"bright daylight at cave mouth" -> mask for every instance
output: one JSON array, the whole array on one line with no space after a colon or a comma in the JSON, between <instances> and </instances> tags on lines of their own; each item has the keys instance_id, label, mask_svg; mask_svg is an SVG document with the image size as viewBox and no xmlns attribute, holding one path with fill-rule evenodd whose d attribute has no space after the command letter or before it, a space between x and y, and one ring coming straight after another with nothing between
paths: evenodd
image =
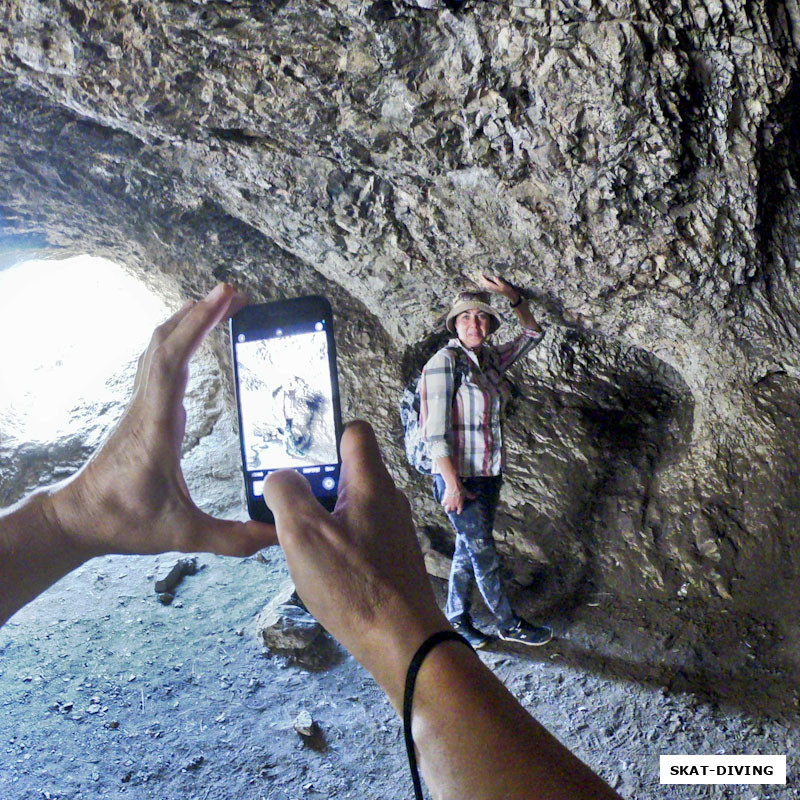
<instances>
[{"instance_id":1,"label":"bright daylight at cave mouth","mask_svg":"<svg viewBox=\"0 0 800 800\"><path fill-rule=\"evenodd\" d=\"M48 260L19 263L0 272L0 339L3 348L0 363L0 440L45 443L86 431L87 425L95 426L98 434L118 417L121 405L127 401L139 354L144 349L154 326L168 314L163 301L117 265L105 259L83 255L61 260Z\"/></svg>"}]
</instances>

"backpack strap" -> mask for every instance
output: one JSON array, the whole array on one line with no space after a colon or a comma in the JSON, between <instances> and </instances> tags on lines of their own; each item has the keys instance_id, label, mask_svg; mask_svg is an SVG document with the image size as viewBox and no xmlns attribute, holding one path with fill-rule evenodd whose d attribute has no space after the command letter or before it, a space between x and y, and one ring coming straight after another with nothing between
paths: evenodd
<instances>
[{"instance_id":1,"label":"backpack strap","mask_svg":"<svg viewBox=\"0 0 800 800\"><path fill-rule=\"evenodd\" d=\"M466 356L460 347L449 345L445 348L454 354L456 362L454 373L454 388L453 393L454 397L460 386L469 373L470 367Z\"/></svg>"}]
</instances>

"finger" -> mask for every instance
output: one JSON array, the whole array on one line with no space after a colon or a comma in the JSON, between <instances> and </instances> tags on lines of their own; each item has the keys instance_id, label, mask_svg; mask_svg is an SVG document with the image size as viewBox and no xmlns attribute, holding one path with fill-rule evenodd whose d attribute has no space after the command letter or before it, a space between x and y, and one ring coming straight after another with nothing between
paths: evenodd
<instances>
[{"instance_id":1,"label":"finger","mask_svg":"<svg viewBox=\"0 0 800 800\"><path fill-rule=\"evenodd\" d=\"M275 518L277 529L281 531L291 519L306 519L327 516L327 513L314 496L307 480L294 470L280 470L269 475L265 481L263 489L264 500L272 512Z\"/></svg>"},{"instance_id":2,"label":"finger","mask_svg":"<svg viewBox=\"0 0 800 800\"><path fill-rule=\"evenodd\" d=\"M146 349L140 356L137 363L137 369L134 381L132 395L135 395L142 382L147 351Z\"/></svg>"},{"instance_id":3,"label":"finger","mask_svg":"<svg viewBox=\"0 0 800 800\"><path fill-rule=\"evenodd\" d=\"M205 337L221 320L231 313L231 307L240 308L246 301L246 296L239 292L232 286L223 283L218 285L190 309L174 328L164 343L167 357L176 367L186 364Z\"/></svg>"},{"instance_id":4,"label":"finger","mask_svg":"<svg viewBox=\"0 0 800 800\"><path fill-rule=\"evenodd\" d=\"M226 313L223 317L223 321L225 321L237 313L237 312L250 303L250 297L244 292L235 289L235 293L233 297Z\"/></svg>"},{"instance_id":5,"label":"finger","mask_svg":"<svg viewBox=\"0 0 800 800\"><path fill-rule=\"evenodd\" d=\"M241 296L231 285L219 284L202 300L192 305L175 324L175 319L180 316L180 312L159 328L154 335L146 360L144 376L149 382L152 377L153 392L150 399L156 411L153 420L158 424L172 420L183 396L188 378L188 361L208 333L228 312L235 299L239 305Z\"/></svg>"},{"instance_id":6,"label":"finger","mask_svg":"<svg viewBox=\"0 0 800 800\"><path fill-rule=\"evenodd\" d=\"M148 371L153 351L164 342L181 321L189 312L196 302L188 299L180 309L156 328L153 333L147 347L140 357L137 366L137 371L134 382L133 394L135 394Z\"/></svg>"},{"instance_id":7,"label":"finger","mask_svg":"<svg viewBox=\"0 0 800 800\"><path fill-rule=\"evenodd\" d=\"M373 429L366 421L358 420L348 424L342 437L341 444L342 466L340 485L340 497L350 492L363 492L367 494L383 494L395 490L395 484L384 464Z\"/></svg>"},{"instance_id":8,"label":"finger","mask_svg":"<svg viewBox=\"0 0 800 800\"><path fill-rule=\"evenodd\" d=\"M177 326L182 321L195 305L196 301L192 299L188 299L184 303L175 313L159 326L159 329L162 334L162 340L167 338Z\"/></svg>"},{"instance_id":9,"label":"finger","mask_svg":"<svg viewBox=\"0 0 800 800\"><path fill-rule=\"evenodd\" d=\"M165 341L183 319L184 319L194 306L196 301L189 299L173 314L156 328L150 343L152 344L154 340L157 345Z\"/></svg>"}]
</instances>

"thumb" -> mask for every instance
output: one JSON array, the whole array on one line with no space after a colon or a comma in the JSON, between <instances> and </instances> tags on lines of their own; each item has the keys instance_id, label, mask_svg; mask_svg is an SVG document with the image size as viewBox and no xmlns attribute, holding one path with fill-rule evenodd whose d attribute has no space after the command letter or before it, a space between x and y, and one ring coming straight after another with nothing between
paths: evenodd
<instances>
[{"instance_id":1,"label":"thumb","mask_svg":"<svg viewBox=\"0 0 800 800\"><path fill-rule=\"evenodd\" d=\"M267 505L273 513L278 531L286 528L291 521L300 518L313 518L328 514L314 496L307 480L295 470L281 470L269 475L264 483L263 492L264 499Z\"/></svg>"},{"instance_id":2,"label":"thumb","mask_svg":"<svg viewBox=\"0 0 800 800\"><path fill-rule=\"evenodd\" d=\"M191 524L193 529L201 533L202 550L220 555L237 556L243 557L251 555L261 549L278 543L274 526L254 521L243 522L219 519L195 508Z\"/></svg>"}]
</instances>

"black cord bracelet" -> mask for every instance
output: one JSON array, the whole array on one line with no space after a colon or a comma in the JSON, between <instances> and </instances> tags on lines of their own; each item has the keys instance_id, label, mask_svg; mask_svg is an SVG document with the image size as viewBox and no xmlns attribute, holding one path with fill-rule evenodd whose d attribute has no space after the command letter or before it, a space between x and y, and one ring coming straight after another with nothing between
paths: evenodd
<instances>
[{"instance_id":1,"label":"black cord bracelet","mask_svg":"<svg viewBox=\"0 0 800 800\"><path fill-rule=\"evenodd\" d=\"M520 293L516 302L510 304L510 308L512 308L513 309L517 307L522 303L523 299L523 295Z\"/></svg>"},{"instance_id":2,"label":"black cord bracelet","mask_svg":"<svg viewBox=\"0 0 800 800\"><path fill-rule=\"evenodd\" d=\"M436 632L426 639L418 649L410 662L406 676L403 705L403 720L404 736L412 779L414 787L415 800L423 800L422 788L418 768L411 728L411 719L414 689L418 673L424 660L431 650L442 642L450 640L459 641L473 649L467 640L461 635L452 630Z\"/></svg>"}]
</instances>

